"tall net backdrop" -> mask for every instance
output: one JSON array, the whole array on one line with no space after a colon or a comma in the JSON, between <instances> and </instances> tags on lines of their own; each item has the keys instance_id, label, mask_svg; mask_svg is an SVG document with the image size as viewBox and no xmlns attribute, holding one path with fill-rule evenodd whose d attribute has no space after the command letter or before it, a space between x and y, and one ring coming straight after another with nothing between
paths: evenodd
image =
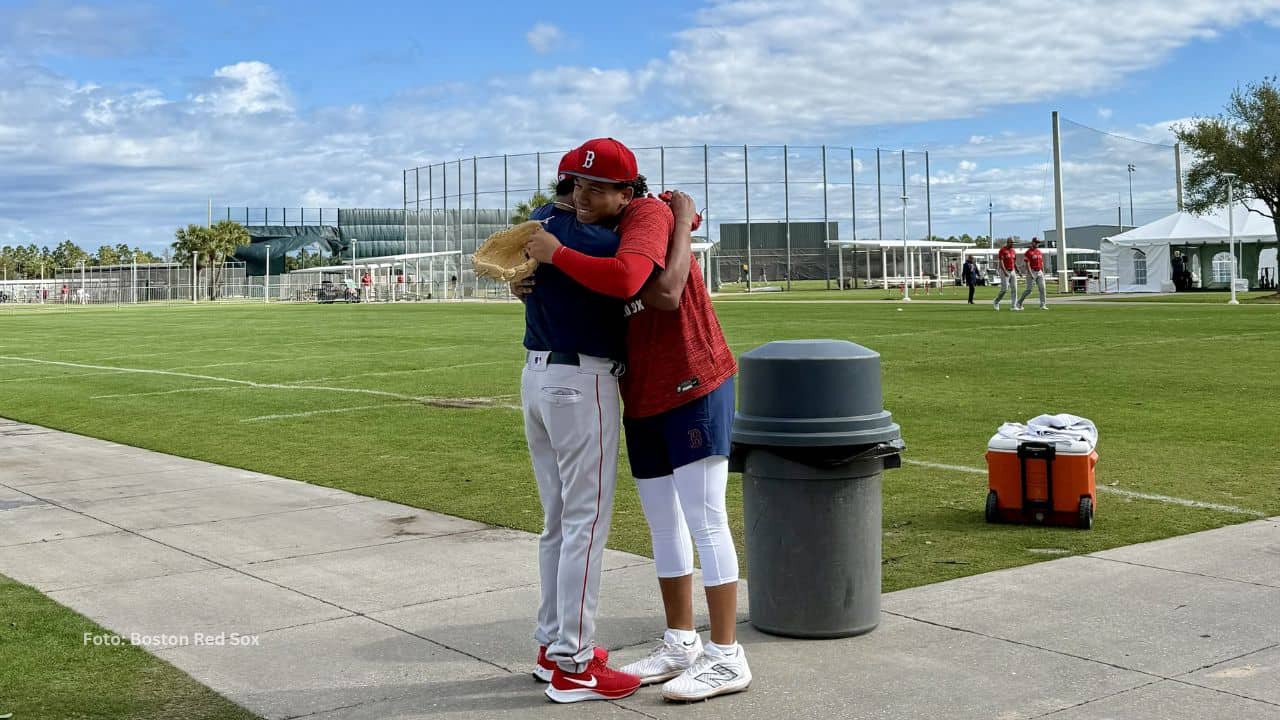
<instances>
[{"instance_id":1,"label":"tall net backdrop","mask_svg":"<svg viewBox=\"0 0 1280 720\"><path fill-rule=\"evenodd\" d=\"M1129 138L1096 129L1064 118L1060 123L1063 171L1063 189L1066 226L1071 227L1094 225L1129 228L1145 224L1178 210L1178 184L1174 145ZM1050 215L1046 228L1054 226Z\"/></svg>"},{"instance_id":2,"label":"tall net backdrop","mask_svg":"<svg viewBox=\"0 0 1280 720\"><path fill-rule=\"evenodd\" d=\"M792 281L822 281L827 287L838 287L842 271L845 278L881 275L880 254L836 246L838 240L901 240L905 232L908 239L926 239L932 227L926 152L826 146L698 146L635 148L639 168L654 193L676 188L690 194L704 215L704 224L693 241L712 245L700 258L712 284L752 282L784 286ZM459 251L457 256L434 263L426 270L434 282L457 283L459 296L488 296L506 289L474 275L470 256L490 233L511 221L521 203L527 203L536 192L548 193L563 151L467 158L404 170L404 235L409 252Z\"/></svg>"}]
</instances>

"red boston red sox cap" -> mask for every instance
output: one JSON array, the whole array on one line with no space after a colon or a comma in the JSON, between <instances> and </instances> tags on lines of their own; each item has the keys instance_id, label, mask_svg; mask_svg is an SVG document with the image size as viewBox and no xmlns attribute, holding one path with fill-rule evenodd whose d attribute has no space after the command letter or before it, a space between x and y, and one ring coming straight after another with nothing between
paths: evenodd
<instances>
[{"instance_id":1,"label":"red boston red sox cap","mask_svg":"<svg viewBox=\"0 0 1280 720\"><path fill-rule=\"evenodd\" d=\"M575 167L578 162L578 158L581 148L574 148L567 152L562 158L559 164L557 181L563 180Z\"/></svg>"},{"instance_id":2,"label":"red boston red sox cap","mask_svg":"<svg viewBox=\"0 0 1280 720\"><path fill-rule=\"evenodd\" d=\"M562 163L561 172L566 174L602 182L621 183L630 182L638 178L638 166L633 152L620 142L611 138L596 138L588 141L574 151L569 152L565 159L571 166L567 170Z\"/></svg>"}]
</instances>

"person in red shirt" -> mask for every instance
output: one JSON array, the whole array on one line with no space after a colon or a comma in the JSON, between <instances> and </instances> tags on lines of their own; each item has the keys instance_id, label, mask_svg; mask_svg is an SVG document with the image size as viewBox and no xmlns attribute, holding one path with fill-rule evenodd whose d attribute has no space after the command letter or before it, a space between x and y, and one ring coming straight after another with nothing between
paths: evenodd
<instances>
[{"instance_id":1,"label":"person in red shirt","mask_svg":"<svg viewBox=\"0 0 1280 720\"><path fill-rule=\"evenodd\" d=\"M663 696L672 700L697 700L747 689L752 679L743 648L736 642L738 559L729 528L725 499L737 363L725 340L699 269L687 241L668 242L677 223L692 223L696 215L691 197L676 194L670 208L656 198L646 197L647 188L630 150L613 138L590 140L576 151L574 204L579 222L616 227L621 242L614 258L594 258L564 247L550 233L538 233L529 241L529 254L541 262L549 262L590 290L626 300L628 367L621 384L628 455L650 531L668 629L649 656L621 669L647 683L664 681ZM694 628L692 593L693 547L696 543L711 619L710 642L704 647Z\"/></svg>"},{"instance_id":2,"label":"person in red shirt","mask_svg":"<svg viewBox=\"0 0 1280 720\"><path fill-rule=\"evenodd\" d=\"M368 302L371 298L372 278L370 272L366 270L363 274L360 281L362 289L362 300Z\"/></svg>"},{"instance_id":3,"label":"person in red shirt","mask_svg":"<svg viewBox=\"0 0 1280 720\"><path fill-rule=\"evenodd\" d=\"M1026 298L1030 295L1033 284L1038 288L1040 305L1040 309L1047 310L1046 289L1045 283L1043 254L1039 247L1039 238L1032 238L1031 247L1025 251L1024 258L1027 269L1027 280L1025 288L1014 307L1015 310L1022 310Z\"/></svg>"},{"instance_id":4,"label":"person in red shirt","mask_svg":"<svg viewBox=\"0 0 1280 720\"><path fill-rule=\"evenodd\" d=\"M1008 291L1010 298L1011 309L1017 309L1016 256L1013 239L1009 238L1004 246L998 252L997 270L1001 280L1001 288L993 303L994 309L998 311L1000 307L1000 302Z\"/></svg>"}]
</instances>

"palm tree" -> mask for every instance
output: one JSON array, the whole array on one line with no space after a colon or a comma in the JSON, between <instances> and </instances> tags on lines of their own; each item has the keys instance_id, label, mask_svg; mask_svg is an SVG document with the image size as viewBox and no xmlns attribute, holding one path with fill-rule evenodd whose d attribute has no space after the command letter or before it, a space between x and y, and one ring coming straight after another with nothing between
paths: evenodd
<instances>
[{"instance_id":1,"label":"palm tree","mask_svg":"<svg viewBox=\"0 0 1280 720\"><path fill-rule=\"evenodd\" d=\"M514 213L510 219L511 224L516 225L527 221L533 210L554 201L557 182L551 181L546 192L539 190L527 201L519 203L514 209Z\"/></svg>"},{"instance_id":2,"label":"palm tree","mask_svg":"<svg viewBox=\"0 0 1280 720\"><path fill-rule=\"evenodd\" d=\"M209 277L209 298L215 298L224 260L233 254L237 247L250 243L250 237L247 230L237 222L229 220L222 220L207 228L196 225L190 225L175 232L175 241L172 246L179 262L185 262L191 258L192 253L198 253L200 266L213 269Z\"/></svg>"}]
</instances>

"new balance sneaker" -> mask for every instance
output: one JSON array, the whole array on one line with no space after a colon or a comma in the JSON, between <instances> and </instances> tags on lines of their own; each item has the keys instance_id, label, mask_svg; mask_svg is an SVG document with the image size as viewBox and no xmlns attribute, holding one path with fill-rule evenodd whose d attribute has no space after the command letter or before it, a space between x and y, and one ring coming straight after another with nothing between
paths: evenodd
<instances>
[{"instance_id":1,"label":"new balance sneaker","mask_svg":"<svg viewBox=\"0 0 1280 720\"><path fill-rule=\"evenodd\" d=\"M691 701L704 700L715 696L743 691L748 688L753 679L741 645L735 647L734 653L725 653L709 644L700 657L680 675L663 685L662 694L665 699L673 701Z\"/></svg>"},{"instance_id":2,"label":"new balance sneaker","mask_svg":"<svg viewBox=\"0 0 1280 720\"><path fill-rule=\"evenodd\" d=\"M606 661L596 657L591 661L586 669L580 673L567 673L557 667L545 692L548 698L558 703L570 703L594 700L612 700L626 697L636 692L640 686L639 678L608 667Z\"/></svg>"},{"instance_id":3,"label":"new balance sneaker","mask_svg":"<svg viewBox=\"0 0 1280 720\"><path fill-rule=\"evenodd\" d=\"M703 652L703 646L700 638L696 635L691 643L669 642L664 636L645 658L624 666L621 671L639 677L642 685L667 681L679 675L692 665Z\"/></svg>"},{"instance_id":4,"label":"new balance sneaker","mask_svg":"<svg viewBox=\"0 0 1280 720\"><path fill-rule=\"evenodd\" d=\"M557 666L555 662L548 660L546 656L547 646L540 646L536 663L532 674L535 679L541 682L547 683L551 682L552 676ZM594 648L594 657L607 662L610 655L607 650L598 646Z\"/></svg>"}]
</instances>

